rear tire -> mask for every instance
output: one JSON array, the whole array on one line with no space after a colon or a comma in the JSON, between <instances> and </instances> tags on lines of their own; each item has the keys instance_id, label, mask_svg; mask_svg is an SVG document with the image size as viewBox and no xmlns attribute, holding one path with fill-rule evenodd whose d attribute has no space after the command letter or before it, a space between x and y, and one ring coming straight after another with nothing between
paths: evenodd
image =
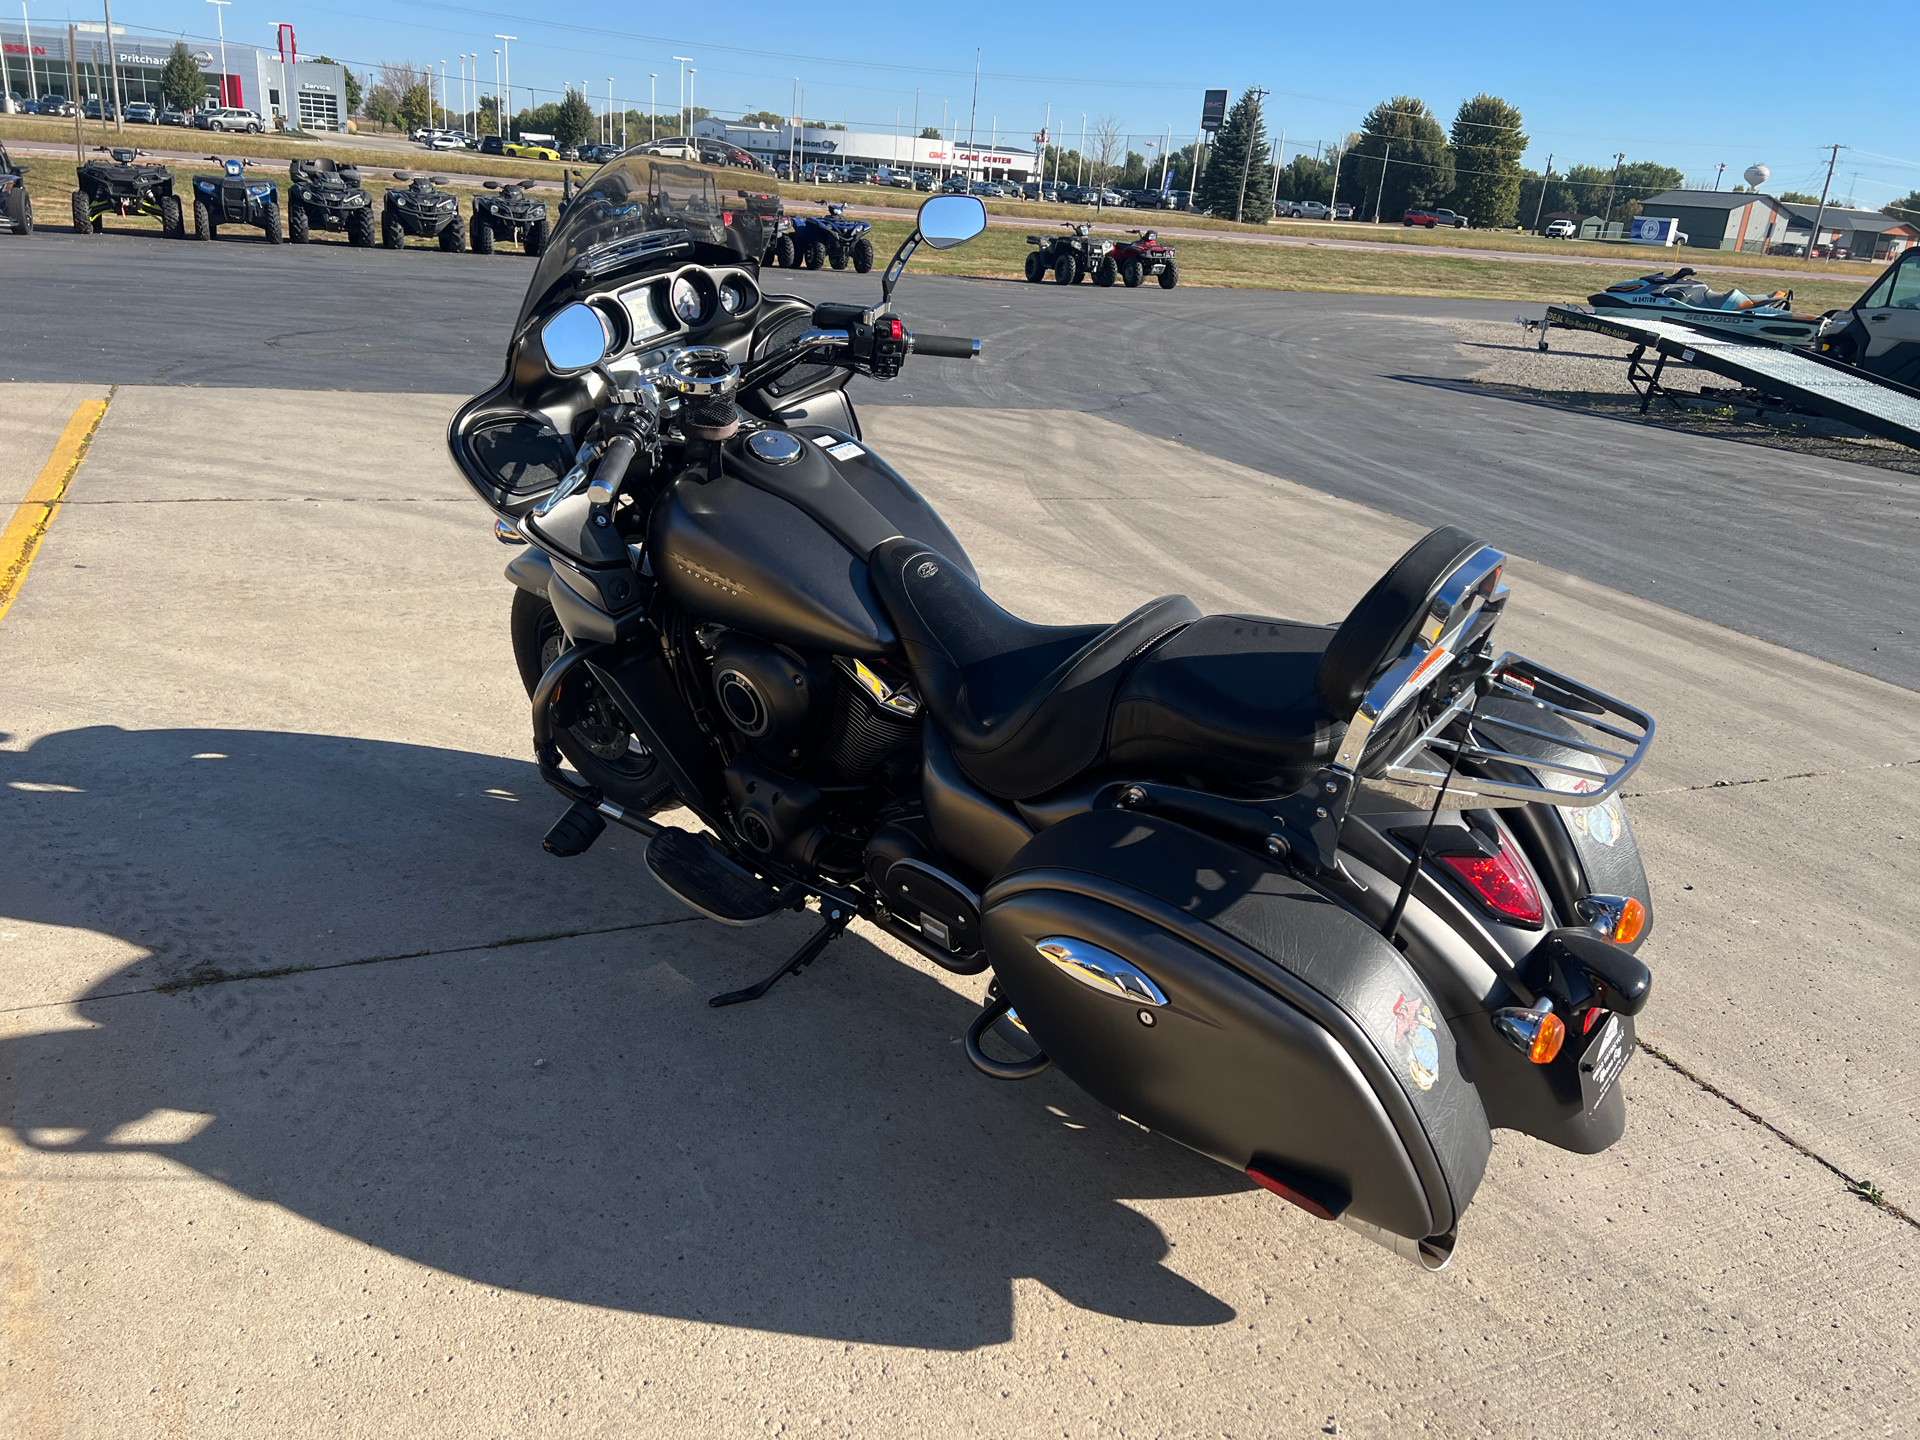
<instances>
[{"instance_id":1,"label":"rear tire","mask_svg":"<svg viewBox=\"0 0 1920 1440\"><path fill-rule=\"evenodd\" d=\"M1077 262L1071 254L1063 254L1055 261L1054 278L1057 284L1064 286L1074 284L1077 278Z\"/></svg>"},{"instance_id":2,"label":"rear tire","mask_svg":"<svg viewBox=\"0 0 1920 1440\"><path fill-rule=\"evenodd\" d=\"M6 199L6 212L11 227L16 234L31 234L33 229L33 217L30 199L22 183L7 192Z\"/></svg>"},{"instance_id":3,"label":"rear tire","mask_svg":"<svg viewBox=\"0 0 1920 1440\"><path fill-rule=\"evenodd\" d=\"M370 208L351 212L345 222L350 245L359 248L371 248L375 243L375 223L373 214Z\"/></svg>"},{"instance_id":4,"label":"rear tire","mask_svg":"<svg viewBox=\"0 0 1920 1440\"><path fill-rule=\"evenodd\" d=\"M529 226L523 245L524 254L536 257L542 255L546 249L550 234L550 226L548 220L540 219Z\"/></svg>"},{"instance_id":5,"label":"rear tire","mask_svg":"<svg viewBox=\"0 0 1920 1440\"><path fill-rule=\"evenodd\" d=\"M391 214L383 216L382 227L382 243L385 248L398 249L403 247L405 239L404 225Z\"/></svg>"},{"instance_id":6,"label":"rear tire","mask_svg":"<svg viewBox=\"0 0 1920 1440\"><path fill-rule=\"evenodd\" d=\"M825 245L816 240L807 244L804 258L806 269L818 271L826 264L827 257Z\"/></svg>"},{"instance_id":7,"label":"rear tire","mask_svg":"<svg viewBox=\"0 0 1920 1440\"><path fill-rule=\"evenodd\" d=\"M295 201L287 211L288 242L295 244L304 244L308 242L310 230L310 218L304 206Z\"/></svg>"},{"instance_id":8,"label":"rear tire","mask_svg":"<svg viewBox=\"0 0 1920 1440\"><path fill-rule=\"evenodd\" d=\"M1121 268L1121 278L1126 288L1139 288L1144 278L1144 270L1141 262L1137 259L1128 259Z\"/></svg>"},{"instance_id":9,"label":"rear tire","mask_svg":"<svg viewBox=\"0 0 1920 1440\"><path fill-rule=\"evenodd\" d=\"M161 202L161 216L163 224L163 234L170 238L184 238L185 226L181 201L175 196L165 196Z\"/></svg>"},{"instance_id":10,"label":"rear tire","mask_svg":"<svg viewBox=\"0 0 1920 1440\"><path fill-rule=\"evenodd\" d=\"M1172 289L1178 284L1179 274L1176 262L1169 261L1158 279L1160 287L1164 289Z\"/></svg>"},{"instance_id":11,"label":"rear tire","mask_svg":"<svg viewBox=\"0 0 1920 1440\"><path fill-rule=\"evenodd\" d=\"M74 191L71 202L73 226L76 234L85 235L91 233L91 223L90 208L87 197L84 192Z\"/></svg>"},{"instance_id":12,"label":"rear tire","mask_svg":"<svg viewBox=\"0 0 1920 1440\"><path fill-rule=\"evenodd\" d=\"M572 727L555 731L555 740L565 759L586 782L599 788L607 799L636 814L649 814L672 802L672 791L657 762L627 729L616 707L588 680L584 719ZM546 668L568 643L550 603L543 597L515 587L510 624L515 661L529 698Z\"/></svg>"},{"instance_id":13,"label":"rear tire","mask_svg":"<svg viewBox=\"0 0 1920 1440\"><path fill-rule=\"evenodd\" d=\"M794 267L796 260L795 242L791 235L781 235L776 242L773 252L774 262L778 267L790 269Z\"/></svg>"},{"instance_id":14,"label":"rear tire","mask_svg":"<svg viewBox=\"0 0 1920 1440\"><path fill-rule=\"evenodd\" d=\"M870 239L862 237L854 242L851 259L855 271L862 274L869 273L873 267L874 253Z\"/></svg>"},{"instance_id":15,"label":"rear tire","mask_svg":"<svg viewBox=\"0 0 1920 1440\"><path fill-rule=\"evenodd\" d=\"M1102 259L1094 274L1094 284L1102 288L1112 287L1118 277L1118 266L1111 255Z\"/></svg>"},{"instance_id":16,"label":"rear tire","mask_svg":"<svg viewBox=\"0 0 1920 1440\"><path fill-rule=\"evenodd\" d=\"M1046 273L1046 268L1042 254L1038 251L1034 251L1027 256L1025 266L1025 278L1030 283L1040 283L1044 280Z\"/></svg>"},{"instance_id":17,"label":"rear tire","mask_svg":"<svg viewBox=\"0 0 1920 1440\"><path fill-rule=\"evenodd\" d=\"M194 239L201 241L209 241L213 238L214 230L209 209L204 200L195 197L194 206Z\"/></svg>"},{"instance_id":18,"label":"rear tire","mask_svg":"<svg viewBox=\"0 0 1920 1440\"><path fill-rule=\"evenodd\" d=\"M276 204L265 207L265 214L263 218L263 229L267 242L272 245L279 245L284 242L283 217L279 206Z\"/></svg>"},{"instance_id":19,"label":"rear tire","mask_svg":"<svg viewBox=\"0 0 1920 1440\"><path fill-rule=\"evenodd\" d=\"M471 227L471 251L477 255L489 255L493 253L495 236L490 221L482 215L475 214Z\"/></svg>"}]
</instances>

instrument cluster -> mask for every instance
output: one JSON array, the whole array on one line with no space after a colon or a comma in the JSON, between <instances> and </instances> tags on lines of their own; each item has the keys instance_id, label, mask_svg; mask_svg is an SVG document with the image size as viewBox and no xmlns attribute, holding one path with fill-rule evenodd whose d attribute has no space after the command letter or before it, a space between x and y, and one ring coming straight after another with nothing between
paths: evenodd
<instances>
[{"instance_id":1,"label":"instrument cluster","mask_svg":"<svg viewBox=\"0 0 1920 1440\"><path fill-rule=\"evenodd\" d=\"M626 347L642 347L664 339L682 340L723 322L745 318L760 305L761 293L753 278L744 271L690 266L621 291L615 297L627 322Z\"/></svg>"}]
</instances>

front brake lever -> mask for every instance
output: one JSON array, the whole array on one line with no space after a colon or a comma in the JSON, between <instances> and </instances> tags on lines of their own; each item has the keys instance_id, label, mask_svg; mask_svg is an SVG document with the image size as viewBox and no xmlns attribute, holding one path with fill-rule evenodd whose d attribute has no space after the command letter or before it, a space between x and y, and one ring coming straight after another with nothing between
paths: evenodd
<instances>
[{"instance_id":1,"label":"front brake lever","mask_svg":"<svg viewBox=\"0 0 1920 1440\"><path fill-rule=\"evenodd\" d=\"M802 361L808 353L818 349L844 349L852 342L847 330L810 329L803 332L787 345L743 369L738 387L738 394L757 389Z\"/></svg>"}]
</instances>

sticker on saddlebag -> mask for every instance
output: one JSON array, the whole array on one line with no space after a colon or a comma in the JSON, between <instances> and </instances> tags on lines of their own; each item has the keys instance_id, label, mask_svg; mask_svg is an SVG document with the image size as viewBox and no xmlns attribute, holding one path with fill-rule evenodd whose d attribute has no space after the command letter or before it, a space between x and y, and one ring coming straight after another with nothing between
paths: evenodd
<instances>
[{"instance_id":1,"label":"sticker on saddlebag","mask_svg":"<svg viewBox=\"0 0 1920 1440\"><path fill-rule=\"evenodd\" d=\"M1433 1012L1422 997L1409 997L1402 991L1392 1007L1392 1039L1396 1055L1405 1065L1409 1076L1420 1089L1429 1091L1439 1076L1440 1059Z\"/></svg>"}]
</instances>

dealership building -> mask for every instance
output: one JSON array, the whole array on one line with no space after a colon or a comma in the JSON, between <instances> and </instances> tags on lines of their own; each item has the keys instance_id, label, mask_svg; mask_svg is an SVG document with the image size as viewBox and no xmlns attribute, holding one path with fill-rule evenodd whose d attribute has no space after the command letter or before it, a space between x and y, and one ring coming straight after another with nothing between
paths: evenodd
<instances>
[{"instance_id":1,"label":"dealership building","mask_svg":"<svg viewBox=\"0 0 1920 1440\"><path fill-rule=\"evenodd\" d=\"M69 61L66 24L33 25L0 17L0 55L5 71L0 90L28 99L54 92L82 102L110 95L117 66L120 102L164 105L159 76L179 36L155 36L126 31L113 35L110 48L103 26L78 31L76 52ZM186 40L205 77L207 104L245 108L308 131L346 131L348 111L343 67L301 60L285 64L277 51L229 38L225 41Z\"/></svg>"},{"instance_id":2,"label":"dealership building","mask_svg":"<svg viewBox=\"0 0 1920 1440\"><path fill-rule=\"evenodd\" d=\"M801 164L885 166L941 174L964 170L979 179L1025 181L1038 170L1038 153L991 142L976 144L890 133L730 122L712 117L696 121L691 129L696 137L719 139L737 146L772 167L795 159Z\"/></svg>"}]
</instances>

